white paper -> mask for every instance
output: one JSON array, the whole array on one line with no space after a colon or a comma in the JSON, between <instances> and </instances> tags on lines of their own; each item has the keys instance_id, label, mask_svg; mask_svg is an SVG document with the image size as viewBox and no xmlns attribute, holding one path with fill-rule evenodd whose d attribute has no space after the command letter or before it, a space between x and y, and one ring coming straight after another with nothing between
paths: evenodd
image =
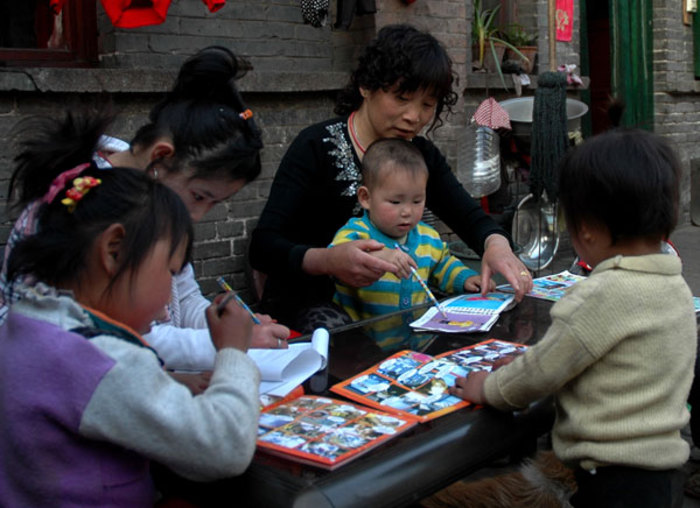
<instances>
[{"instance_id":1,"label":"white paper","mask_svg":"<svg viewBox=\"0 0 700 508\"><path fill-rule=\"evenodd\" d=\"M326 329L320 328L313 332L311 342L289 344L289 349L249 349L248 354L256 363L261 373L260 393L279 396L286 396L290 391L327 365L329 341L329 334Z\"/></svg>"}]
</instances>

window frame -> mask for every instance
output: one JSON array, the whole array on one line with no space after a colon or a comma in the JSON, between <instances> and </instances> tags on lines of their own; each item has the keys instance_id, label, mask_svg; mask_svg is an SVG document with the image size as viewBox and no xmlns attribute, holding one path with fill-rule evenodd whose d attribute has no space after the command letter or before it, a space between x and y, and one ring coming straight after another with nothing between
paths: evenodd
<instances>
[{"instance_id":1,"label":"window frame","mask_svg":"<svg viewBox=\"0 0 700 508\"><path fill-rule=\"evenodd\" d=\"M69 48L65 49L31 48L14 48L0 47L0 67L92 67L98 63L97 39L96 2L93 0L70 0L65 3L62 10L64 29L64 36Z\"/></svg>"}]
</instances>

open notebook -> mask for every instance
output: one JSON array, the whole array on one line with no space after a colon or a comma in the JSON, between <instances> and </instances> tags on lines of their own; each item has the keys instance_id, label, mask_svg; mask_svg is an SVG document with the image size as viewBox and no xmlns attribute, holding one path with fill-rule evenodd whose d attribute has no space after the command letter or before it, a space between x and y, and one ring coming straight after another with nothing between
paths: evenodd
<instances>
[{"instance_id":1,"label":"open notebook","mask_svg":"<svg viewBox=\"0 0 700 508\"><path fill-rule=\"evenodd\" d=\"M261 373L260 393L283 397L318 371L326 367L328 358L329 334L326 329L318 328L312 335L311 342L296 343L290 344L288 349L249 349L248 354L256 363Z\"/></svg>"}]
</instances>

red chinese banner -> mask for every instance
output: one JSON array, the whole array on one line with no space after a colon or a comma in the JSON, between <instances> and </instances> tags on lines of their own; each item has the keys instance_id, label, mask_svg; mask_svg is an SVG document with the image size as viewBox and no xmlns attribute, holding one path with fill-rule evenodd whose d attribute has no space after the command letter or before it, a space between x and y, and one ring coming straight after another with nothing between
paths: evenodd
<instances>
[{"instance_id":1,"label":"red chinese banner","mask_svg":"<svg viewBox=\"0 0 700 508\"><path fill-rule=\"evenodd\" d=\"M555 22L556 24L556 40L561 41L568 42L572 40L573 24L573 18L574 0L556 0Z\"/></svg>"}]
</instances>

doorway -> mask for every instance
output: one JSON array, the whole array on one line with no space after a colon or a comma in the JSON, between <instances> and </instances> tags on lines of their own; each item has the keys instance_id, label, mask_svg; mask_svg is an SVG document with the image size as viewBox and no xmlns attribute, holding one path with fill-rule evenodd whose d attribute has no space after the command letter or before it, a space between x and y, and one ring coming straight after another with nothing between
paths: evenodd
<instances>
[{"instance_id":1,"label":"doorway","mask_svg":"<svg viewBox=\"0 0 700 508\"><path fill-rule=\"evenodd\" d=\"M581 69L583 74L591 77L590 88L581 95L592 113L588 125L584 124L584 136L597 134L612 126L609 110L612 98L625 106L618 123L623 126L653 129L652 8L652 0L639 0L635 2L624 0L585 0L581 5Z\"/></svg>"}]
</instances>

